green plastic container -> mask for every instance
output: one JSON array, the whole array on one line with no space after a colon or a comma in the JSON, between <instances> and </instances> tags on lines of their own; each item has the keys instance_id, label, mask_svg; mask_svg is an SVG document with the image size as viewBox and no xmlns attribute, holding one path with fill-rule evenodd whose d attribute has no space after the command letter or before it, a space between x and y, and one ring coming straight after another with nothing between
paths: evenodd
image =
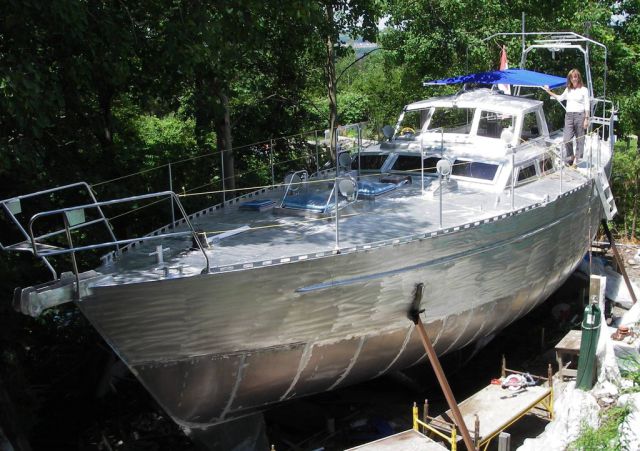
<instances>
[{"instance_id":1,"label":"green plastic container","mask_svg":"<svg viewBox=\"0 0 640 451\"><path fill-rule=\"evenodd\" d=\"M576 387L586 391L590 390L593 386L596 379L596 352L599 336L601 324L601 312L599 308L596 304L591 304L586 307L584 311L582 325L582 332L576 384Z\"/></svg>"}]
</instances>

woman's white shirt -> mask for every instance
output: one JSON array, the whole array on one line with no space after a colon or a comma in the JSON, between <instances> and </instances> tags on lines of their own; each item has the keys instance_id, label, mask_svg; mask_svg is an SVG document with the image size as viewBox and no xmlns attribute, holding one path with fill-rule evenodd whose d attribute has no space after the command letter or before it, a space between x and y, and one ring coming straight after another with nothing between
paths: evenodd
<instances>
[{"instance_id":1,"label":"woman's white shirt","mask_svg":"<svg viewBox=\"0 0 640 451\"><path fill-rule=\"evenodd\" d=\"M576 113L580 113L584 112L588 115L590 111L590 105L589 94L587 88L583 86L583 87L575 89L570 89L566 88L562 94L555 98L559 101L567 100L566 108L566 112Z\"/></svg>"}]
</instances>

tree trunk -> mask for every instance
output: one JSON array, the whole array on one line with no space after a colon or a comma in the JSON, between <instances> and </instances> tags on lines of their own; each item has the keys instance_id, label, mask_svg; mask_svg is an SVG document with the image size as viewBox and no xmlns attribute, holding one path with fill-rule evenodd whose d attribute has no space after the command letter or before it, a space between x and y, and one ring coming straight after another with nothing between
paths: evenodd
<instances>
[{"instance_id":1,"label":"tree trunk","mask_svg":"<svg viewBox=\"0 0 640 451\"><path fill-rule=\"evenodd\" d=\"M194 95L194 107L195 129L196 141L199 149L205 150L207 143L207 135L213 130L213 113L214 107L211 93L214 89L208 80L212 77L207 73L206 69L200 67L196 69L194 85L195 90Z\"/></svg>"},{"instance_id":2,"label":"tree trunk","mask_svg":"<svg viewBox=\"0 0 640 451\"><path fill-rule=\"evenodd\" d=\"M217 141L217 145L222 157L224 173L224 186L226 190L235 190L235 184L234 155L233 151L231 127L228 98L224 90L220 89L217 94L221 108L221 113L217 119L216 123Z\"/></svg>"},{"instance_id":3,"label":"tree trunk","mask_svg":"<svg viewBox=\"0 0 640 451\"><path fill-rule=\"evenodd\" d=\"M637 199L638 195L639 179L636 175L635 180L634 192L637 193L633 196L632 213L632 217L631 234L630 239L635 242L636 234L636 228L637 206Z\"/></svg>"},{"instance_id":4,"label":"tree trunk","mask_svg":"<svg viewBox=\"0 0 640 451\"><path fill-rule=\"evenodd\" d=\"M332 158L336 161L337 136L336 132L337 122L337 91L335 65L335 42L331 31L329 31L326 36L325 44L326 48L326 53L325 70L327 78L327 82L329 103L329 120L330 142L330 150ZM328 26L328 30L332 29L334 20L333 6L330 3L326 5L325 14L326 22Z\"/></svg>"},{"instance_id":5,"label":"tree trunk","mask_svg":"<svg viewBox=\"0 0 640 451\"><path fill-rule=\"evenodd\" d=\"M114 93L113 87L108 86L103 86L98 94L99 108L100 115L97 120L96 134L102 148L103 153L107 161L115 162L116 156L113 140L113 127L112 104ZM113 172L115 165L113 164L108 167L112 169L108 173Z\"/></svg>"}]
</instances>

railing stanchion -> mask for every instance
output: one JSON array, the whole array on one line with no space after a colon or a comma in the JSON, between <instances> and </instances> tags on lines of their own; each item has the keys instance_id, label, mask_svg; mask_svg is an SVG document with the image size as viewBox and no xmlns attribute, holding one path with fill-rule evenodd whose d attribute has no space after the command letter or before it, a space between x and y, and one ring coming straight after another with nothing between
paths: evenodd
<instances>
[{"instance_id":1,"label":"railing stanchion","mask_svg":"<svg viewBox=\"0 0 640 451\"><path fill-rule=\"evenodd\" d=\"M339 208L338 201L339 203L338 182L338 167L336 164L336 175L334 181L335 217L335 250L339 252L340 247L339 236Z\"/></svg>"},{"instance_id":2,"label":"railing stanchion","mask_svg":"<svg viewBox=\"0 0 640 451\"><path fill-rule=\"evenodd\" d=\"M362 141L362 136L360 123L358 123L357 128L358 151L358 178L360 178L361 172L361 160L360 155L361 157Z\"/></svg>"},{"instance_id":3,"label":"railing stanchion","mask_svg":"<svg viewBox=\"0 0 640 451\"><path fill-rule=\"evenodd\" d=\"M320 171L319 157L318 146L319 148L318 141L318 135L317 130L314 131L315 140L315 144L316 164L316 172L319 173Z\"/></svg>"},{"instance_id":4,"label":"railing stanchion","mask_svg":"<svg viewBox=\"0 0 640 451\"><path fill-rule=\"evenodd\" d=\"M560 194L564 193L563 192L563 177L565 164L564 161L564 146L563 148L560 152L561 157L560 176Z\"/></svg>"},{"instance_id":5,"label":"railing stanchion","mask_svg":"<svg viewBox=\"0 0 640 451\"><path fill-rule=\"evenodd\" d=\"M73 269L76 280L76 287L75 294L76 300L80 300L80 284L79 271L76 258L75 253L74 247L71 235L70 227L68 219L66 212L62 216L66 235L69 246L71 250L71 257Z\"/></svg>"},{"instance_id":6,"label":"railing stanchion","mask_svg":"<svg viewBox=\"0 0 640 451\"><path fill-rule=\"evenodd\" d=\"M420 140L421 160L421 194L424 195L424 149L423 136L421 133Z\"/></svg>"},{"instance_id":7,"label":"railing stanchion","mask_svg":"<svg viewBox=\"0 0 640 451\"><path fill-rule=\"evenodd\" d=\"M270 158L271 178L272 182L272 186L275 186L274 162L273 158L274 146L274 141L272 138L270 141L270 150L269 154Z\"/></svg>"},{"instance_id":8,"label":"railing stanchion","mask_svg":"<svg viewBox=\"0 0 640 451\"><path fill-rule=\"evenodd\" d=\"M170 161L168 164L169 190L173 192L172 171L172 165ZM175 224L175 217L174 202L173 198L170 199L171 205L171 213L172 223L171 228L174 228Z\"/></svg>"},{"instance_id":9,"label":"railing stanchion","mask_svg":"<svg viewBox=\"0 0 640 451\"><path fill-rule=\"evenodd\" d=\"M515 158L515 151L511 145L508 145L507 147L509 151L510 149L511 155L512 172L511 183L511 211L515 210L515 185L516 181L515 179L516 175Z\"/></svg>"},{"instance_id":10,"label":"railing stanchion","mask_svg":"<svg viewBox=\"0 0 640 451\"><path fill-rule=\"evenodd\" d=\"M442 173L438 172L439 182L439 228L442 229L443 227L443 210L442 205L443 201L442 184L442 180L443 176Z\"/></svg>"}]
</instances>

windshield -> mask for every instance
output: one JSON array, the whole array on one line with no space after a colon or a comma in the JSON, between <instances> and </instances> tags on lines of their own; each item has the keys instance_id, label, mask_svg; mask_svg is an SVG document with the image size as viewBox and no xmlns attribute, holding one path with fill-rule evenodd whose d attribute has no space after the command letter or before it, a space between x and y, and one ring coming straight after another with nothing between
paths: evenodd
<instances>
[{"instance_id":1,"label":"windshield","mask_svg":"<svg viewBox=\"0 0 640 451\"><path fill-rule=\"evenodd\" d=\"M444 129L444 133L470 134L474 113L474 109L463 108L439 107L435 107L432 109L432 113L427 130Z\"/></svg>"},{"instance_id":2,"label":"windshield","mask_svg":"<svg viewBox=\"0 0 640 451\"><path fill-rule=\"evenodd\" d=\"M514 117L510 115L496 113L488 111L481 111L480 120L478 126L477 135L493 138L500 138L503 130L506 129L513 131L514 121Z\"/></svg>"},{"instance_id":3,"label":"windshield","mask_svg":"<svg viewBox=\"0 0 640 451\"><path fill-rule=\"evenodd\" d=\"M415 110L411 111L406 111L401 119L399 128L397 130L396 138L405 139L410 139L420 134L420 133L428 114L428 110Z\"/></svg>"}]
</instances>

